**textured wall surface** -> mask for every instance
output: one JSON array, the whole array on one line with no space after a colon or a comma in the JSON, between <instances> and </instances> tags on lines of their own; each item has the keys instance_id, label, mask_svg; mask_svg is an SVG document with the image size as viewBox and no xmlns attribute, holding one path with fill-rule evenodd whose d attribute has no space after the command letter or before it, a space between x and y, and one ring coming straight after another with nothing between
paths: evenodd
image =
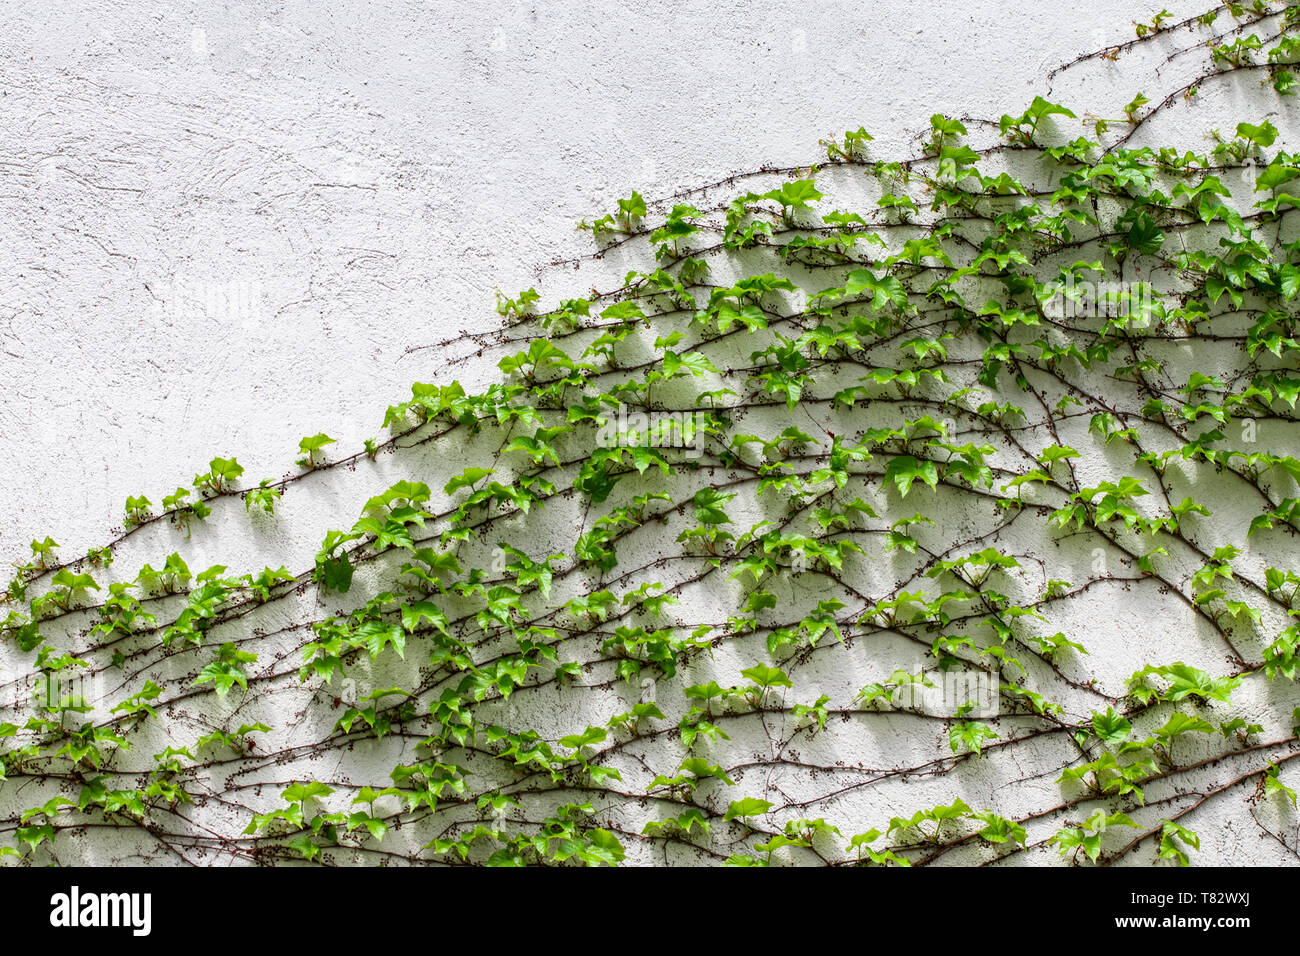
<instances>
[{"instance_id":1,"label":"textured wall surface","mask_svg":"<svg viewBox=\"0 0 1300 956\"><path fill-rule=\"evenodd\" d=\"M154 483L187 477L214 454L237 454L252 473L280 474L303 434L323 430L352 445L374 432L383 406L440 369L436 353L403 354L408 347L495 323L492 289L524 289L551 260L589 251L589 238L572 228L635 188L652 198L759 165L812 162L819 138L865 124L885 154L903 148L935 111L996 117L1047 90L1041 75L1079 52L1131 37L1132 6L1110 1L1081 10L1049 2L1007 16L996 4L845 4L815 16L800 4L451 4L403 1L374 3L62 4L6 8L0 45L0 171L0 269L9 279L0 307L0 432L4 437L0 557L18 559L36 529L71 547L90 545L119 517L122 499ZM1074 75L1057 100L1114 110L1135 92L1120 78L1132 61ZM573 295L598 279L559 274L550 286ZM1203 126L1183 113L1187 134L1200 146ZM65 508L48 507L56 487L68 495Z\"/></svg>"},{"instance_id":2,"label":"textured wall surface","mask_svg":"<svg viewBox=\"0 0 1300 956\"><path fill-rule=\"evenodd\" d=\"M322 2L134 3L11 6L0 12L0 420L0 560L25 559L30 539L51 534L70 556L110 537L128 494L164 495L219 455L237 455L252 479L290 473L299 437L325 430L350 452L379 429L385 406L404 397L411 381L446 381L448 352L420 347L465 330L494 329L493 292L536 286L548 300L612 286L633 263L616 256L575 269L548 264L590 251L590 238L573 227L637 188L651 199L761 165L815 162L820 138L862 125L875 134L877 154L908 153L934 112L994 118L1042 93L1078 112L1114 116L1137 91L1164 92L1186 80L1175 63L1154 74L1166 52L1195 41L1189 34L1115 64L1091 62L1049 86L1046 71L1078 54L1132 36L1133 3L1064 4L932 3L560 3ZM309 568L324 529L348 524L362 501L399 477L444 464L410 457L295 486L274 521L251 531L238 505L220 512L188 540L163 526L136 538L117 560L135 567L181 546L192 566ZM1155 640L1176 660L1188 636L1152 626L1142 595L1115 589L1054 623L1090 633L1098 679L1121 681ZM1271 98L1240 85L1209 90L1199 103L1169 111L1141 140L1205 150L1207 128L1269 118L1293 135ZM1228 807L1199 817L1205 860L1238 863L1295 860ZM911 797L905 783L852 809L868 823L960 794L955 784ZM257 717L284 729L280 744L291 746L307 705L292 695ZM132 836L86 841L95 862L133 858ZM846 699L863 681L828 662L823 678L828 691ZM909 728L880 725L881 766L896 760ZM466 386L495 379L495 358L455 369ZM590 715L550 714L543 735L577 732ZM1003 765L966 784L993 795L1012 778ZM1051 774L1025 789L1025 810L1054 786ZM1042 767L1031 745L1015 758L1025 777ZM1204 4L1165 0L1176 17L1199 12ZM282 660L294 668L297 649L286 643ZM1087 549L1065 558L1087 567ZM954 513L953 528L976 520Z\"/></svg>"}]
</instances>

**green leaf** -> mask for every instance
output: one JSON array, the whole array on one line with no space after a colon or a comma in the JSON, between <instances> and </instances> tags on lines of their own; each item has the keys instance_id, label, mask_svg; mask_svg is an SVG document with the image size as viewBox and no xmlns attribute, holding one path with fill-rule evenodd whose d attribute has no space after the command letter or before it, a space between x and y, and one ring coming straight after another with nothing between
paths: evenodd
<instances>
[{"instance_id":1,"label":"green leaf","mask_svg":"<svg viewBox=\"0 0 1300 956\"><path fill-rule=\"evenodd\" d=\"M920 461L911 455L900 455L891 460L886 469L884 477L886 481L893 481L899 492L901 497L906 497L914 481L919 478L933 490L937 488L938 478L938 469L935 462L928 460Z\"/></svg>"},{"instance_id":2,"label":"green leaf","mask_svg":"<svg viewBox=\"0 0 1300 956\"><path fill-rule=\"evenodd\" d=\"M559 744L564 747L576 750L586 746L591 746L603 742L607 737L607 732L601 727L588 726L586 730L581 734L564 736L559 739Z\"/></svg>"},{"instance_id":3,"label":"green leaf","mask_svg":"<svg viewBox=\"0 0 1300 956\"><path fill-rule=\"evenodd\" d=\"M472 466L464 469L461 474L450 479L443 488L444 494L451 495L461 488L470 487L486 476L496 473L494 469Z\"/></svg>"},{"instance_id":4,"label":"green leaf","mask_svg":"<svg viewBox=\"0 0 1300 956\"><path fill-rule=\"evenodd\" d=\"M1145 255L1154 255L1163 245L1165 238L1164 232L1157 227L1153 219L1147 213L1142 213L1134 220L1125 237L1125 241L1128 246L1136 251Z\"/></svg>"},{"instance_id":5,"label":"green leaf","mask_svg":"<svg viewBox=\"0 0 1300 956\"><path fill-rule=\"evenodd\" d=\"M1236 128L1236 135L1240 138L1248 140L1261 148L1267 148L1275 142L1278 135L1278 130L1272 123L1266 120L1263 124L1257 125L1246 123L1239 123Z\"/></svg>"},{"instance_id":6,"label":"green leaf","mask_svg":"<svg viewBox=\"0 0 1300 956\"><path fill-rule=\"evenodd\" d=\"M692 499L695 510L695 518L704 525L711 526L731 523L731 519L727 516L722 506L727 502L733 499L736 495L724 493L714 488L706 487L696 492Z\"/></svg>"},{"instance_id":7,"label":"green leaf","mask_svg":"<svg viewBox=\"0 0 1300 956\"><path fill-rule=\"evenodd\" d=\"M1171 741L1175 737L1188 732L1200 732L1209 734L1214 732L1214 727L1209 723L1201 718L1192 716L1179 712L1175 712L1162 727L1154 731L1155 735L1167 741Z\"/></svg>"},{"instance_id":8,"label":"green leaf","mask_svg":"<svg viewBox=\"0 0 1300 956\"><path fill-rule=\"evenodd\" d=\"M1183 847L1188 847L1200 851L1199 836L1194 832L1171 820L1165 819L1161 821L1161 832L1158 853L1160 859L1175 859L1180 867L1190 865L1189 857Z\"/></svg>"},{"instance_id":9,"label":"green leaf","mask_svg":"<svg viewBox=\"0 0 1300 956\"><path fill-rule=\"evenodd\" d=\"M766 688L777 686L794 687L793 683L785 673L778 668L761 663L741 671L741 675L752 681L759 687Z\"/></svg>"},{"instance_id":10,"label":"green leaf","mask_svg":"<svg viewBox=\"0 0 1300 956\"><path fill-rule=\"evenodd\" d=\"M822 198L822 193L818 191L812 179L802 179L784 183L777 189L764 194L761 198L772 199L787 209L794 208L803 209Z\"/></svg>"},{"instance_id":11,"label":"green leaf","mask_svg":"<svg viewBox=\"0 0 1300 956\"><path fill-rule=\"evenodd\" d=\"M311 798L322 798L334 792L333 788L318 782L310 781L305 783L295 783L281 792L282 799L288 803L302 803Z\"/></svg>"},{"instance_id":12,"label":"green leaf","mask_svg":"<svg viewBox=\"0 0 1300 956\"><path fill-rule=\"evenodd\" d=\"M315 435L302 438L299 443L299 450L305 455L310 455L331 444L336 443L334 439L323 433L319 433Z\"/></svg>"},{"instance_id":13,"label":"green leaf","mask_svg":"<svg viewBox=\"0 0 1300 956\"><path fill-rule=\"evenodd\" d=\"M1113 707L1108 707L1106 714L1096 713L1092 714L1092 727L1099 738L1111 746L1117 746L1127 740L1132 728L1131 722L1122 715L1114 711Z\"/></svg>"},{"instance_id":14,"label":"green leaf","mask_svg":"<svg viewBox=\"0 0 1300 956\"><path fill-rule=\"evenodd\" d=\"M724 817L724 822L762 815L772 808L773 804L767 801L753 797L748 797L730 803Z\"/></svg>"}]
</instances>

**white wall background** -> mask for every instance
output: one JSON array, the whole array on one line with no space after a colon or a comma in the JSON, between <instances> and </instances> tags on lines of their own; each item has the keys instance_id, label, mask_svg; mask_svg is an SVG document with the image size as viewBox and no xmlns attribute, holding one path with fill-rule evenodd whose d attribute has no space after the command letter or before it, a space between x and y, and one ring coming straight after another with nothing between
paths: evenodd
<instances>
[{"instance_id":1,"label":"white wall background","mask_svg":"<svg viewBox=\"0 0 1300 956\"><path fill-rule=\"evenodd\" d=\"M877 138L878 155L903 154L934 112L995 118L1049 92L1045 71L1081 52L1132 37L1132 2L1008 4L971 2L625 4L562 3L308 2L60 3L6 7L0 14L0 364L0 560L23 559L29 539L52 534L70 555L108 538L130 493L159 497L204 468L213 455L237 455L253 479L290 472L298 438L323 429L350 451L379 430L384 406L405 396L410 381L441 381L447 357L436 350L405 351L466 329L494 328L493 292L536 285L549 295L608 287L621 268L547 269L549 261L590 251L589 239L572 228L636 187L650 199L760 165L815 161L819 138L864 124ZM260 538L204 531L186 548L231 565L308 567L323 527L349 523L359 502L386 484L334 476L314 490L291 492L278 525ZM1168 90L1182 82L1177 66L1150 72L1166 51L1196 41L1183 33L1154 54L1081 67L1057 80L1050 97L1077 110L1115 116L1136 91ZM1172 109L1150 137L1202 150L1207 126L1266 117L1241 90L1208 91L1204 103ZM1251 832L1209 841L1210 821L1198 826L1220 862L1273 862L1287 855ZM1099 640L1120 646L1142 639L1121 594ZM175 547L163 533L124 561L152 560ZM1204 2L1163 2L1178 17L1200 12ZM457 373L467 383L496 374L491 367Z\"/></svg>"},{"instance_id":2,"label":"white wall background","mask_svg":"<svg viewBox=\"0 0 1300 956\"><path fill-rule=\"evenodd\" d=\"M761 165L812 162L819 138L863 124L877 136L881 155L900 149L937 111L995 117L1045 91L1044 72L1079 52L1131 37L1132 3L1033 4L1009 12L998 3L869 3L462 4L391 0L372 3L61 3L7 6L0 15L0 121L0 271L8 280L0 300L1 558L17 559L37 530L81 551L120 519L122 501L156 483L189 477L214 454L236 454L252 473L279 475L290 464L299 437L322 429L351 445L376 431L383 406L440 369L436 352L403 358L405 348L495 323L492 290L526 288L548 262L591 248L573 226L636 188L651 198ZM1135 61L1080 70L1057 85L1057 99L1101 111L1128 101ZM49 507L55 488L68 495L65 508ZM1202 126L1181 114L1198 146ZM1199 3L1181 3L1174 14L1198 12ZM1094 81L1119 76L1112 92Z\"/></svg>"}]
</instances>

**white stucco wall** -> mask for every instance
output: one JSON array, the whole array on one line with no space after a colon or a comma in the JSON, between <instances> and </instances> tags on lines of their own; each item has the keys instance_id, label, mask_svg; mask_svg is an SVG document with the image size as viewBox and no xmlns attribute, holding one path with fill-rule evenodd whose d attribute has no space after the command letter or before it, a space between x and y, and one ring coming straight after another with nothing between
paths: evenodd
<instances>
[{"instance_id":1,"label":"white stucco wall","mask_svg":"<svg viewBox=\"0 0 1300 956\"><path fill-rule=\"evenodd\" d=\"M905 154L934 112L995 118L1042 93L1078 111L1114 116L1135 93L1170 90L1185 79L1177 64L1152 72L1166 51L1195 42L1189 33L1115 64L1091 62L1047 85L1046 71L1084 51L1132 36L1133 3L825 3L504 4L421 2L141 3L10 5L0 16L0 369L0 560L25 559L30 538L52 535L70 556L107 539L131 493L158 498L203 469L212 455L237 456L252 480L292 472L298 438L325 430L350 452L379 430L385 406L406 396L410 381L444 381L448 356L436 350L407 351L465 330L494 328L493 293L536 285L548 299L607 287L630 266L622 258L559 271L547 263L590 251L590 238L573 227L637 188L651 199L761 165L815 162L820 138L862 125L874 134L877 155ZM277 518L250 532L241 507L228 505L189 540L159 527L134 539L117 560L128 567L181 548L192 566L308 568L324 528L350 525L361 502L399 477L422 477L415 456L303 483L287 494ZM1144 597L1118 590L1076 609L1098 676L1119 681L1148 658ZM1207 90L1202 102L1169 110L1145 139L1205 150L1207 128L1269 117L1244 85ZM1207 862L1288 862L1288 853L1251 828L1235 795L1197 818ZM1026 812L1055 793L1052 753L1025 746L1013 766L992 767L973 787L1002 813ZM953 780L878 788L853 809L865 827L966 792ZM868 746L868 765L889 766L905 751L945 749L939 733L899 721ZM864 680L827 662L824 689L845 703ZM90 838L85 852L96 862L131 858L130 843ZM555 736L582 730L587 716L558 713L538 731ZM266 722L297 728L301 701L288 694ZM467 385L495 377L494 358L455 371ZM833 760L846 745L829 734L803 750ZM990 802L1013 777L1037 775L1007 804ZM1205 3L1164 0L1176 18L1199 12ZM629 847L630 858L652 863L648 848Z\"/></svg>"},{"instance_id":2,"label":"white stucco wall","mask_svg":"<svg viewBox=\"0 0 1300 956\"><path fill-rule=\"evenodd\" d=\"M570 294L598 280L545 273L549 261L590 251L589 237L572 228L635 188L652 198L760 165L815 161L818 138L866 125L884 156L903 148L935 111L995 117L1045 91L1044 72L1082 51L1130 37L1131 4L1035 5L1010 15L996 4L846 4L813 16L802 5L443 4L409 1L365 4L57 4L3 11L3 269L11 279L0 317L4 511L0 555L17 559L36 529L80 550L118 520L125 495L187 477L215 453L237 454L251 473L281 474L303 434L323 429L350 447L375 432L384 406L441 368L437 354L403 352L459 330L494 327L493 288L514 292L541 279ZM1125 73L1149 74L1138 57L1068 73L1056 86L1055 98L1102 113L1128 101L1136 85ZM1165 128L1204 145L1202 117L1186 109L1171 113ZM47 506L60 482L74 496L65 510Z\"/></svg>"}]
</instances>

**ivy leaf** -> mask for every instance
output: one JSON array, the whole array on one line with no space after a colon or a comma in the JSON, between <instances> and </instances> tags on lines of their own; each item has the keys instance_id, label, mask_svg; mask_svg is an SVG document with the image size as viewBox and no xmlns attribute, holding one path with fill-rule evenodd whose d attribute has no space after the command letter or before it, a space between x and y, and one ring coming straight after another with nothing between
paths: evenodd
<instances>
[{"instance_id":1,"label":"ivy leaf","mask_svg":"<svg viewBox=\"0 0 1300 956\"><path fill-rule=\"evenodd\" d=\"M980 755L983 742L990 739L1000 739L999 735L984 723L975 721L959 721L954 723L949 732L950 749L955 753L964 745L971 752Z\"/></svg>"},{"instance_id":2,"label":"ivy leaf","mask_svg":"<svg viewBox=\"0 0 1300 956\"><path fill-rule=\"evenodd\" d=\"M1161 832L1158 853L1159 858L1176 860L1179 866L1190 866L1189 857L1183 847L1189 847L1199 851L1200 847L1198 834L1173 821L1166 819L1161 821Z\"/></svg>"},{"instance_id":3,"label":"ivy leaf","mask_svg":"<svg viewBox=\"0 0 1300 956\"><path fill-rule=\"evenodd\" d=\"M320 798L333 793L334 789L320 782L311 781L306 783L294 783L283 791L281 795L283 800L289 803L302 803L311 798Z\"/></svg>"},{"instance_id":4,"label":"ivy leaf","mask_svg":"<svg viewBox=\"0 0 1300 956\"><path fill-rule=\"evenodd\" d=\"M908 304L908 295L901 283L896 277L886 275L878 278L868 269L862 268L851 271L847 278L844 293L847 297L855 297L869 291L872 295L871 306L874 311L878 311L890 304L897 309L904 309Z\"/></svg>"},{"instance_id":5,"label":"ivy leaf","mask_svg":"<svg viewBox=\"0 0 1300 956\"><path fill-rule=\"evenodd\" d=\"M210 461L210 475L221 483L227 486L234 483L244 472L244 468L234 458L226 459L218 457Z\"/></svg>"},{"instance_id":6,"label":"ivy leaf","mask_svg":"<svg viewBox=\"0 0 1300 956\"><path fill-rule=\"evenodd\" d=\"M911 455L900 455L891 460L886 469L884 477L886 481L892 480L897 488L901 497L906 497L914 481L919 478L933 490L937 488L938 478L938 468L935 462L928 460L920 461Z\"/></svg>"},{"instance_id":7,"label":"ivy leaf","mask_svg":"<svg viewBox=\"0 0 1300 956\"><path fill-rule=\"evenodd\" d=\"M734 498L735 494L728 494L711 487L701 488L693 497L692 502L695 508L695 518L704 525L713 526L732 523L722 507L728 501Z\"/></svg>"},{"instance_id":8,"label":"ivy leaf","mask_svg":"<svg viewBox=\"0 0 1300 956\"><path fill-rule=\"evenodd\" d=\"M1126 234L1125 241L1128 246L1138 252L1145 255L1153 255L1159 251L1165 240L1165 234L1156 225L1151 216L1146 213L1142 213L1136 218Z\"/></svg>"},{"instance_id":9,"label":"ivy leaf","mask_svg":"<svg viewBox=\"0 0 1300 956\"><path fill-rule=\"evenodd\" d=\"M488 475L496 473L494 469L472 466L466 468L461 474L450 479L443 488L444 494L450 495L462 488L471 486Z\"/></svg>"},{"instance_id":10,"label":"ivy leaf","mask_svg":"<svg viewBox=\"0 0 1300 956\"><path fill-rule=\"evenodd\" d=\"M1003 844L1009 841L1024 845L1027 838L1027 833L1024 827L1015 821L1002 817L991 810L983 810L969 814L972 819L981 822L985 825L978 833L981 839L993 844Z\"/></svg>"},{"instance_id":11,"label":"ivy leaf","mask_svg":"<svg viewBox=\"0 0 1300 956\"><path fill-rule=\"evenodd\" d=\"M812 179L801 179L784 183L777 189L764 194L761 198L774 200L787 210L793 208L802 209L809 208L810 203L816 202L822 198L822 193L818 191Z\"/></svg>"},{"instance_id":12,"label":"ivy leaf","mask_svg":"<svg viewBox=\"0 0 1300 956\"><path fill-rule=\"evenodd\" d=\"M689 371L695 378L700 378L707 372L717 373L719 371L707 357L698 352L692 352L680 356L668 349L664 354L663 365L665 377L672 378L681 371Z\"/></svg>"},{"instance_id":13,"label":"ivy leaf","mask_svg":"<svg viewBox=\"0 0 1300 956\"><path fill-rule=\"evenodd\" d=\"M748 797L730 803L724 817L724 822L762 815L772 808L773 804L767 801L753 797Z\"/></svg>"},{"instance_id":14,"label":"ivy leaf","mask_svg":"<svg viewBox=\"0 0 1300 956\"><path fill-rule=\"evenodd\" d=\"M1262 148L1267 148L1275 142L1278 135L1278 130L1272 123L1266 120L1263 124L1257 125L1246 123L1239 123L1236 128L1236 136L1249 141Z\"/></svg>"},{"instance_id":15,"label":"ivy leaf","mask_svg":"<svg viewBox=\"0 0 1300 956\"><path fill-rule=\"evenodd\" d=\"M325 433L319 433L315 435L302 438L299 443L299 448L300 452L307 456L311 456L316 452L329 445L337 442Z\"/></svg>"},{"instance_id":16,"label":"ivy leaf","mask_svg":"<svg viewBox=\"0 0 1300 956\"><path fill-rule=\"evenodd\" d=\"M1175 737L1188 732L1200 732L1209 734L1214 732L1213 726L1202 718L1192 716L1179 712L1175 712L1162 727L1154 731L1155 735L1168 742Z\"/></svg>"},{"instance_id":17,"label":"ivy leaf","mask_svg":"<svg viewBox=\"0 0 1300 956\"><path fill-rule=\"evenodd\" d=\"M758 687L767 688L776 686L793 687L793 682L781 669L760 663L741 671L741 675L754 682Z\"/></svg>"},{"instance_id":18,"label":"ivy leaf","mask_svg":"<svg viewBox=\"0 0 1300 956\"><path fill-rule=\"evenodd\" d=\"M1054 445L1045 449L1038 457L1039 461L1045 465L1049 465L1059 460L1082 457L1079 451L1069 446Z\"/></svg>"},{"instance_id":19,"label":"ivy leaf","mask_svg":"<svg viewBox=\"0 0 1300 956\"><path fill-rule=\"evenodd\" d=\"M1258 174L1255 189L1259 191L1269 189L1274 189L1300 176L1300 167L1281 164L1275 161Z\"/></svg>"},{"instance_id":20,"label":"ivy leaf","mask_svg":"<svg viewBox=\"0 0 1300 956\"><path fill-rule=\"evenodd\" d=\"M1294 789L1281 782L1279 775L1279 768L1276 764L1270 763L1264 774L1264 791L1265 797L1280 793L1293 804L1293 808L1297 806L1297 795Z\"/></svg>"},{"instance_id":21,"label":"ivy leaf","mask_svg":"<svg viewBox=\"0 0 1300 956\"><path fill-rule=\"evenodd\" d=\"M568 735L559 739L559 744L564 747L577 750L585 746L591 746L603 742L607 737L607 732L601 727L588 726L582 734Z\"/></svg>"},{"instance_id":22,"label":"ivy leaf","mask_svg":"<svg viewBox=\"0 0 1300 956\"><path fill-rule=\"evenodd\" d=\"M318 567L320 574L320 579L326 589L346 593L350 588L354 571L353 566L347 556L343 556L325 560Z\"/></svg>"},{"instance_id":23,"label":"ivy leaf","mask_svg":"<svg viewBox=\"0 0 1300 956\"><path fill-rule=\"evenodd\" d=\"M1125 717L1115 711L1113 707L1108 707L1106 714L1096 713L1092 715L1092 727L1099 738L1111 746L1117 746L1127 740L1132 728L1131 722Z\"/></svg>"},{"instance_id":24,"label":"ivy leaf","mask_svg":"<svg viewBox=\"0 0 1300 956\"><path fill-rule=\"evenodd\" d=\"M727 775L723 768L715 764L711 764L702 758L693 757L683 760L679 769L685 770L700 780L709 777L716 778L729 786L734 785L734 781Z\"/></svg>"}]
</instances>

